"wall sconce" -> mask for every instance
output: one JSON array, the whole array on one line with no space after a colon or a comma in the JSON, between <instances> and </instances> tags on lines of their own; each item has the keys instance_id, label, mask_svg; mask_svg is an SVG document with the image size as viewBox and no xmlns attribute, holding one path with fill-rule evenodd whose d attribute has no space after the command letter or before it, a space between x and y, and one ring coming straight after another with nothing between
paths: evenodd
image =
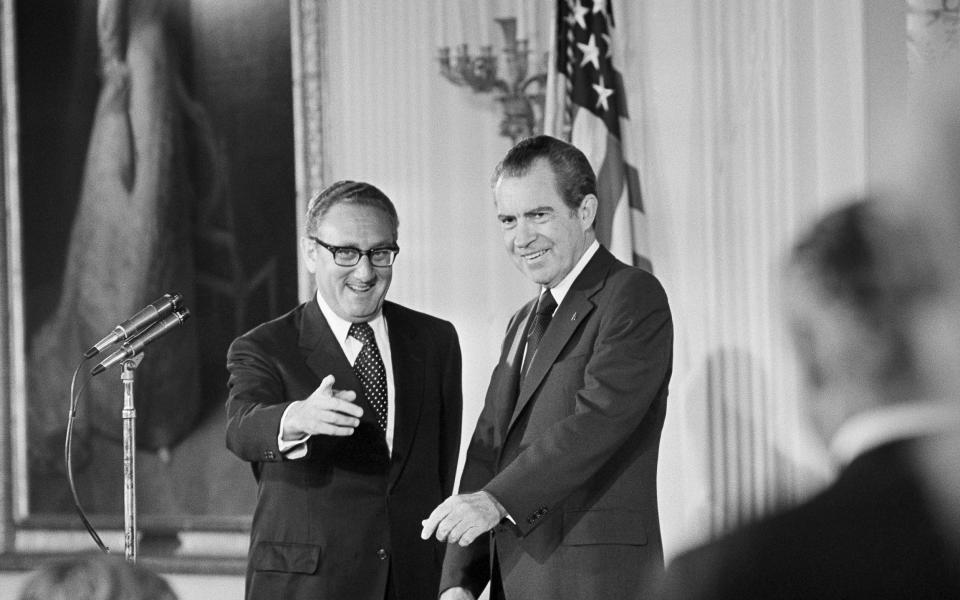
<instances>
[{"instance_id":1,"label":"wall sconce","mask_svg":"<svg viewBox=\"0 0 960 600\"><path fill-rule=\"evenodd\" d=\"M450 46L439 47L440 73L449 81L458 86L468 86L476 92L484 93L496 90L501 94L496 98L502 103L504 115L500 125L500 134L510 138L515 143L542 131L546 78L546 72L528 75L531 62L529 58L529 43L527 39L517 39L517 18L495 18L502 30L505 43L503 54L506 70L504 78L498 76L498 57L494 55L491 45L481 45L479 55L473 56L469 55L467 43L458 45L455 58L451 56Z\"/></svg>"}]
</instances>

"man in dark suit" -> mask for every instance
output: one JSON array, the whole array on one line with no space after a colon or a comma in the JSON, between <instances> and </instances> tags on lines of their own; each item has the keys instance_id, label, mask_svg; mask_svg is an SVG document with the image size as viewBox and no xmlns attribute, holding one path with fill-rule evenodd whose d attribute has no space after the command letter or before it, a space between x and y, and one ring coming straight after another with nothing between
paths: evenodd
<instances>
[{"instance_id":1,"label":"man in dark suit","mask_svg":"<svg viewBox=\"0 0 960 600\"><path fill-rule=\"evenodd\" d=\"M462 408L460 347L451 323L384 301L397 251L397 214L390 200L373 185L344 181L331 185L310 202L301 250L318 288L317 296L282 317L259 326L233 342L228 352L227 447L252 465L258 485L258 501L253 520L246 586L247 599L374 600L417 600L436 596L444 545L419 539L418 521L452 491L458 454Z\"/></svg>"},{"instance_id":2,"label":"man in dark suit","mask_svg":"<svg viewBox=\"0 0 960 600\"><path fill-rule=\"evenodd\" d=\"M911 343L909 307L931 292L922 279L897 267L905 258L886 251L895 235L872 203L857 202L827 215L795 246L788 268L786 294L789 322L809 390L803 404L841 466L836 482L803 504L767 518L675 559L669 567L664 595L666 599L823 598L960 598L960 560L950 552L943 530L936 521L917 462L925 442L960 425L960 416L950 401L932 399L922 384L915 346Z\"/></svg>"},{"instance_id":3,"label":"man in dark suit","mask_svg":"<svg viewBox=\"0 0 960 600\"><path fill-rule=\"evenodd\" d=\"M672 362L672 323L665 292L652 274L623 264L596 242L593 225L597 213L596 178L585 156L573 146L545 135L523 140L508 153L495 172L495 203L508 253L523 273L542 287L541 294L518 311L511 320L466 459L459 495L447 499L425 519L422 535L449 542L441 586L442 598L475 598L490 580L492 598L513 600L619 598L642 598L658 579L663 567L656 489L657 460Z\"/></svg>"}]
</instances>

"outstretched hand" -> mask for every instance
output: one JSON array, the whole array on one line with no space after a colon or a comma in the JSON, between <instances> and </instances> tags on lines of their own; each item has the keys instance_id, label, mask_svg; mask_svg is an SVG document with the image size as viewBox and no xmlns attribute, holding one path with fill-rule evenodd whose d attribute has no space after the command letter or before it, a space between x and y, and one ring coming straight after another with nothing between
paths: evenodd
<instances>
[{"instance_id":1,"label":"outstretched hand","mask_svg":"<svg viewBox=\"0 0 960 600\"><path fill-rule=\"evenodd\" d=\"M353 403L357 393L347 390L337 390L333 388L335 381L334 375L327 375L316 390L304 400L291 403L284 420L283 439L292 440L312 435L348 436L353 434L363 413L363 409Z\"/></svg>"}]
</instances>

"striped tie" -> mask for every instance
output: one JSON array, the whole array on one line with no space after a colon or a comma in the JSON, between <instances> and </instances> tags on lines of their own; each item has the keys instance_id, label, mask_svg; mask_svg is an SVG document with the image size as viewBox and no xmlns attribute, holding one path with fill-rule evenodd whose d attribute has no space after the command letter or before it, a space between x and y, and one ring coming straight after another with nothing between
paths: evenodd
<instances>
[{"instance_id":1,"label":"striped tie","mask_svg":"<svg viewBox=\"0 0 960 600\"><path fill-rule=\"evenodd\" d=\"M522 372L525 375L541 339L551 320L553 313L557 306L557 304L549 289L541 295L527 336L526 347Z\"/></svg>"}]
</instances>

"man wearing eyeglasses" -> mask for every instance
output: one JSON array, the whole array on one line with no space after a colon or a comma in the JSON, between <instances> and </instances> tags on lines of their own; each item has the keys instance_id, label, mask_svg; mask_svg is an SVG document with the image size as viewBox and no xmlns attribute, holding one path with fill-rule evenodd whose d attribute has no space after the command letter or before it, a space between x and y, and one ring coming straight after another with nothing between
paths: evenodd
<instances>
[{"instance_id":1,"label":"man wearing eyeglasses","mask_svg":"<svg viewBox=\"0 0 960 600\"><path fill-rule=\"evenodd\" d=\"M258 484L258 503L253 519L246 584L247 599L302 598L314 600L397 600L435 597L443 551L440 542L420 540L419 520L452 491L458 453L462 404L460 347L452 324L384 300L397 254L398 217L392 202L378 188L366 183L341 181L325 189L309 203L301 251L318 289L315 297L288 313L237 338L228 351L227 447L252 465Z\"/></svg>"}]
</instances>

